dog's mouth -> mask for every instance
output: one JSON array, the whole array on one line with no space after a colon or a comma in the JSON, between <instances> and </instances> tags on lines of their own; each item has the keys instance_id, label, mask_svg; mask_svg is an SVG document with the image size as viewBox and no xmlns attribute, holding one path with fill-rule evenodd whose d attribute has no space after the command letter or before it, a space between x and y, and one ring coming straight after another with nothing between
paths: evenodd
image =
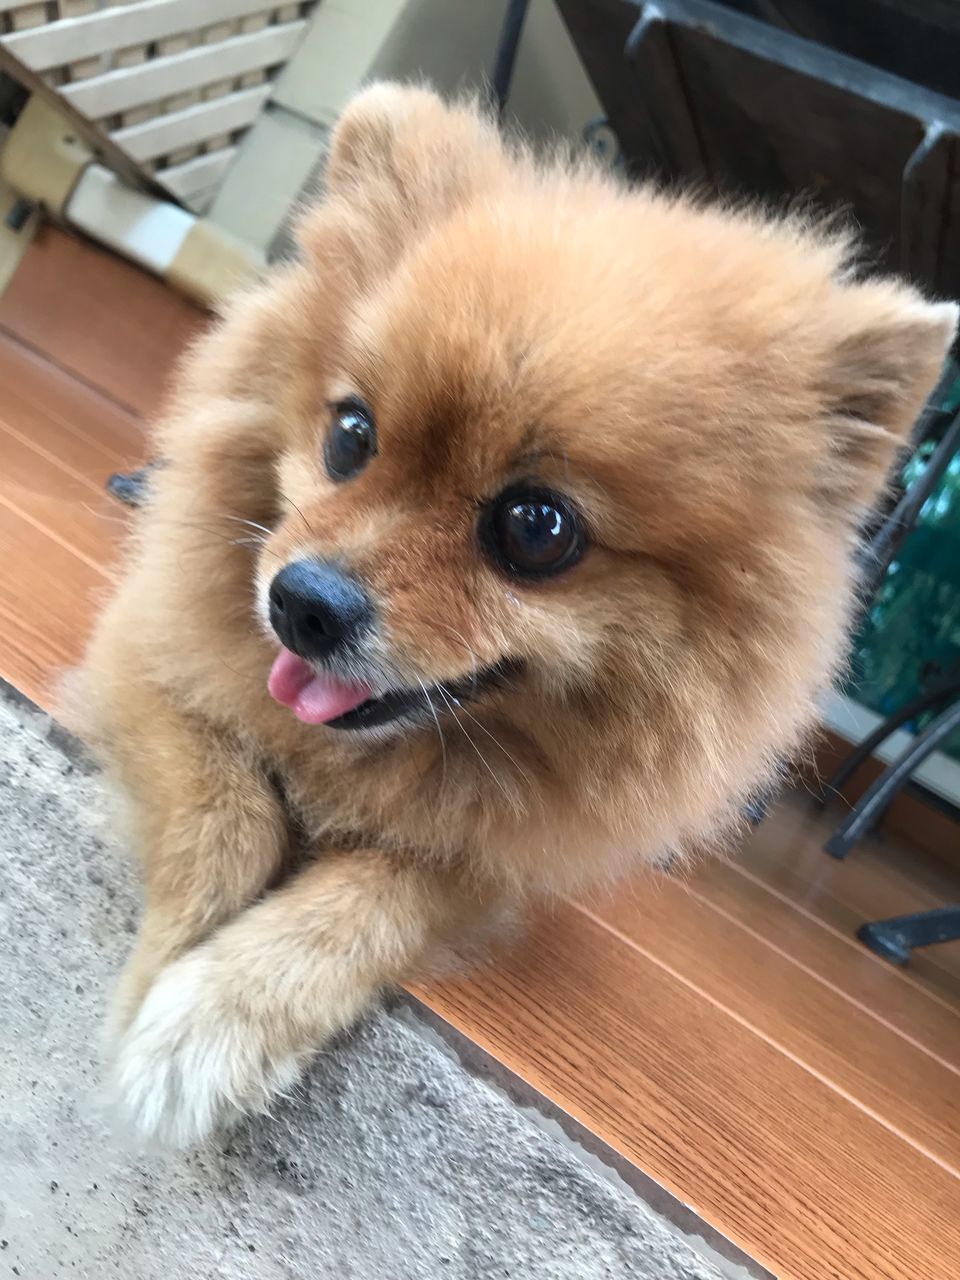
<instances>
[{"instance_id":1,"label":"dog's mouth","mask_svg":"<svg viewBox=\"0 0 960 1280\"><path fill-rule=\"evenodd\" d=\"M398 688L376 696L369 685L349 682L317 668L289 649L282 648L273 665L268 682L269 693L279 704L287 706L302 723L346 730L356 730L381 726L403 719L424 719L450 710L501 684L519 668L517 663L502 661L458 679L410 688Z\"/></svg>"}]
</instances>

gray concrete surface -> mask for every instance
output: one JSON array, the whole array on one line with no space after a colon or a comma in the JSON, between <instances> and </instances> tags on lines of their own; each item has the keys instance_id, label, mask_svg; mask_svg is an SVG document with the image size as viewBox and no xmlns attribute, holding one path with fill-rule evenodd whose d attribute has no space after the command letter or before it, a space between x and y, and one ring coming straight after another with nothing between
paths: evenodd
<instances>
[{"instance_id":1,"label":"gray concrete surface","mask_svg":"<svg viewBox=\"0 0 960 1280\"><path fill-rule=\"evenodd\" d=\"M322 1055L298 1095L204 1151L185 1155L133 1152L112 1129L99 1096L99 1028L112 981L130 945L138 904L135 871L103 834L109 827L98 781L56 725L0 690L0 1275L35 1280L120 1276L134 1280L280 1280L290 1277L371 1280L593 1280L600 1277L637 1277L643 1280L716 1280L737 1270L714 1262L571 1144L473 1075L403 1016L379 1012L351 1037Z\"/></svg>"}]
</instances>

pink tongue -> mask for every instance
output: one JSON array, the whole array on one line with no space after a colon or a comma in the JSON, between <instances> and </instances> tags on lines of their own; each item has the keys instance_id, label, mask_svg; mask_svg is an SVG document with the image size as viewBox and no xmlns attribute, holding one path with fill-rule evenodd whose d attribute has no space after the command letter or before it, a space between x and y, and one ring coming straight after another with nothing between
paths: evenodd
<instances>
[{"instance_id":1,"label":"pink tongue","mask_svg":"<svg viewBox=\"0 0 960 1280\"><path fill-rule=\"evenodd\" d=\"M284 647L274 662L268 681L268 690L276 701L290 708L298 719L307 724L320 724L327 723L356 708L372 696L372 690L366 685L345 683L325 674L319 674L304 660Z\"/></svg>"}]
</instances>

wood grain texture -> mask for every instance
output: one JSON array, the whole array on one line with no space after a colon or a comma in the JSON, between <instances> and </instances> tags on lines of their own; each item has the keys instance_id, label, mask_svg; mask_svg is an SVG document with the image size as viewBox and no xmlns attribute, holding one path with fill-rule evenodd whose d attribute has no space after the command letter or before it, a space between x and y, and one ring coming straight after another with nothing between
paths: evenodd
<instances>
[{"instance_id":1,"label":"wood grain texture","mask_svg":"<svg viewBox=\"0 0 960 1280\"><path fill-rule=\"evenodd\" d=\"M10 425L28 430L31 438L38 446L52 450L88 475L99 485L105 468L134 466L144 456L145 440L143 421L24 346L0 334L0 385L2 389L0 417Z\"/></svg>"},{"instance_id":2,"label":"wood grain texture","mask_svg":"<svg viewBox=\"0 0 960 1280\"><path fill-rule=\"evenodd\" d=\"M117 541L110 526L116 523L124 524L122 512L106 493L86 481L82 476L59 465L54 456L34 446L0 419L0 501L68 549L94 569L109 574Z\"/></svg>"},{"instance_id":3,"label":"wood grain texture","mask_svg":"<svg viewBox=\"0 0 960 1280\"><path fill-rule=\"evenodd\" d=\"M5 338L0 341L0 674L40 704L49 705L64 669L78 663L97 607L108 591L126 524L123 509L103 492L103 482L112 471L141 461L146 443L138 421L109 400Z\"/></svg>"},{"instance_id":4,"label":"wood grain texture","mask_svg":"<svg viewBox=\"0 0 960 1280\"><path fill-rule=\"evenodd\" d=\"M770 889L738 863L717 860L706 863L691 876L690 888L729 921L738 924L811 973L833 985L851 1001L869 1011L918 1046L956 1068L960 1068L960 1005L940 998L911 971L888 964L864 947L850 931L843 931L820 919L808 908Z\"/></svg>"},{"instance_id":5,"label":"wood grain texture","mask_svg":"<svg viewBox=\"0 0 960 1280\"><path fill-rule=\"evenodd\" d=\"M0 328L137 414L151 416L160 409L173 362L187 344L210 322L206 314L160 282L131 264L55 228L45 227L31 246L0 302Z\"/></svg>"},{"instance_id":6,"label":"wood grain texture","mask_svg":"<svg viewBox=\"0 0 960 1280\"><path fill-rule=\"evenodd\" d=\"M960 1254L960 1182L658 961L617 939L602 925L572 907L541 923L522 946L477 977L418 990L416 994L482 1047L652 1175L784 1280L946 1280Z\"/></svg>"},{"instance_id":7,"label":"wood grain texture","mask_svg":"<svg viewBox=\"0 0 960 1280\"><path fill-rule=\"evenodd\" d=\"M834 815L820 815L801 800L794 804L779 806L772 819L764 823L738 853L737 863L767 886L805 907L817 918L851 936L863 922L960 902L960 876L954 867L939 865L935 860L892 840L866 840L842 863L823 854L823 842L836 819ZM960 941L917 951L911 959L911 975L921 980L954 1005L960 1002Z\"/></svg>"},{"instance_id":8,"label":"wood grain texture","mask_svg":"<svg viewBox=\"0 0 960 1280\"><path fill-rule=\"evenodd\" d=\"M0 675L40 705L50 708L55 704L57 687L62 674L80 661L93 618L96 602L105 595L110 581L105 574L72 551L67 543L55 540L0 498Z\"/></svg>"},{"instance_id":9,"label":"wood grain texture","mask_svg":"<svg viewBox=\"0 0 960 1280\"><path fill-rule=\"evenodd\" d=\"M955 1019L948 1058L935 1057L917 1045L905 1041L898 1031L873 1011L849 998L835 982L804 967L792 956L749 928L731 926L731 918L718 911L709 892L702 896L677 881L661 877L610 896L592 910L597 918L650 958L696 985L698 991L811 1072L848 1096L879 1121L955 1173L960 1170L960 1023Z\"/></svg>"}]
</instances>

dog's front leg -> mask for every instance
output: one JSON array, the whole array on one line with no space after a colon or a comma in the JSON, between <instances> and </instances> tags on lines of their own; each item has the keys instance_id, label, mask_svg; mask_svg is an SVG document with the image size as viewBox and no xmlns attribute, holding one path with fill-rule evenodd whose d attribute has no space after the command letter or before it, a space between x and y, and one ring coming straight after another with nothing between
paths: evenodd
<instances>
[{"instance_id":1,"label":"dog's front leg","mask_svg":"<svg viewBox=\"0 0 960 1280\"><path fill-rule=\"evenodd\" d=\"M135 950L123 974L114 999L110 1030L115 1040L129 1024L157 973L259 897L279 872L288 848L288 822L279 799L263 770L236 742L180 712L158 692L143 688L135 703L125 698L121 710L130 723L114 712L110 753L132 818L131 837L144 864L145 908Z\"/></svg>"},{"instance_id":2,"label":"dog's front leg","mask_svg":"<svg viewBox=\"0 0 960 1280\"><path fill-rule=\"evenodd\" d=\"M369 851L322 857L170 966L158 977L119 1047L114 1078L118 1106L140 1136L182 1145L195 1143L243 1112L263 1110L273 1095L293 1082L312 1053L354 1021L380 990L416 973L438 946L457 937L491 907L463 878Z\"/></svg>"}]
</instances>

